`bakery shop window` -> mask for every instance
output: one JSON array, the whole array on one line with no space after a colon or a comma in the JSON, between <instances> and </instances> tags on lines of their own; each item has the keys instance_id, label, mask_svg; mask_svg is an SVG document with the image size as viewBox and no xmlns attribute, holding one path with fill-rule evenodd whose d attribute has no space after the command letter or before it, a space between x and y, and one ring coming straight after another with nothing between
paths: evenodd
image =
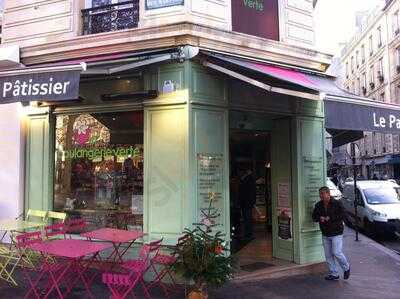
<instances>
[{"instance_id":1,"label":"bakery shop window","mask_svg":"<svg viewBox=\"0 0 400 299\"><path fill-rule=\"evenodd\" d=\"M143 111L133 111L131 112L105 113L93 113L62 115L56 117L54 204L54 210L67 212L70 218L84 218L88 224L88 230L103 227L113 227L123 229L142 229L143 217Z\"/></svg>"}]
</instances>

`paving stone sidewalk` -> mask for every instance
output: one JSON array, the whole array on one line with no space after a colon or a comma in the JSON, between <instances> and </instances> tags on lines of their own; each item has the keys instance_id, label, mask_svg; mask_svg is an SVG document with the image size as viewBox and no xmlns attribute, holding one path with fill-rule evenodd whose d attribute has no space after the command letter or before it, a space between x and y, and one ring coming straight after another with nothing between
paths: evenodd
<instances>
[{"instance_id":1,"label":"paving stone sidewalk","mask_svg":"<svg viewBox=\"0 0 400 299\"><path fill-rule=\"evenodd\" d=\"M264 279L260 276L256 281L243 283L239 281L234 281L223 288L210 293L210 298L221 299L257 299L266 298L270 299L297 298L321 298L325 299L334 298L371 298L400 299L400 256L392 252L375 242L361 235L359 243L354 241L354 231L347 229L345 233L345 251L351 263L352 271L351 278L347 281L342 280L331 282L327 282L323 279L323 275L312 274L275 279ZM26 291L26 285L16 288L10 287L0 280L0 298L9 298L16 299L23 298ZM93 292L96 299L109 298L109 291L99 283L93 286ZM68 298L87 298L86 294L82 289L78 289ZM153 290L152 295L153 299L165 298L160 290ZM170 297L171 299L184 298L183 292ZM139 289L138 294L143 294Z\"/></svg>"}]
</instances>

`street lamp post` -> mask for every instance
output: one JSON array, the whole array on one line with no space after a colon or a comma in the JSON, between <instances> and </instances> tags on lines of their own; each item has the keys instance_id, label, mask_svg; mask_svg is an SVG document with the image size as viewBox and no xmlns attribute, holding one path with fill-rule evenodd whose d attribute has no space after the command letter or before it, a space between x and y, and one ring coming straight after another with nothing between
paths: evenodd
<instances>
[{"instance_id":1,"label":"street lamp post","mask_svg":"<svg viewBox=\"0 0 400 299\"><path fill-rule=\"evenodd\" d=\"M356 241L359 241L358 230L358 209L357 194L356 189L357 191L357 179L356 160L356 145L353 141L351 148L352 157L353 169L354 190L354 199L355 215L356 223L355 227L356 237Z\"/></svg>"},{"instance_id":2,"label":"street lamp post","mask_svg":"<svg viewBox=\"0 0 400 299\"><path fill-rule=\"evenodd\" d=\"M358 211L357 190L357 174L356 163L356 159L360 157L360 151L358 145L354 142L352 142L347 148L348 153L352 159L353 171L354 192L354 204L353 202L355 209L355 223L356 241L359 241L358 224Z\"/></svg>"}]
</instances>

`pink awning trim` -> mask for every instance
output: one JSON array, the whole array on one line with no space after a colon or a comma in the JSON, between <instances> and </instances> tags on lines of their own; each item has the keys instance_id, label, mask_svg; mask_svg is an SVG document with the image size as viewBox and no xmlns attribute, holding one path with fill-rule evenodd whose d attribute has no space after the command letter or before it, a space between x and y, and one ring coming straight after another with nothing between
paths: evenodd
<instances>
[{"instance_id":1,"label":"pink awning trim","mask_svg":"<svg viewBox=\"0 0 400 299\"><path fill-rule=\"evenodd\" d=\"M319 87L307 76L307 75L297 71L277 67L263 64L256 63L252 63L253 66L260 71L271 75L275 77L280 78L286 80L290 80L291 82L306 86L310 86L310 85L315 88Z\"/></svg>"}]
</instances>

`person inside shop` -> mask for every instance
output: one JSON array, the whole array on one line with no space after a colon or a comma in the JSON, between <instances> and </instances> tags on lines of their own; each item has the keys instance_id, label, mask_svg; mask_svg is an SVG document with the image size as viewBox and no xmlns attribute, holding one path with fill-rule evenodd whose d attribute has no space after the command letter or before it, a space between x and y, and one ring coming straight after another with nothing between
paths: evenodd
<instances>
[{"instance_id":1,"label":"person inside shop","mask_svg":"<svg viewBox=\"0 0 400 299\"><path fill-rule=\"evenodd\" d=\"M254 176L252 171L250 167L246 167L242 169L240 174L239 191L239 202L242 214L244 225L244 240L247 241L254 239L253 232L252 215L252 211L256 201L256 184Z\"/></svg>"},{"instance_id":2,"label":"person inside shop","mask_svg":"<svg viewBox=\"0 0 400 299\"><path fill-rule=\"evenodd\" d=\"M232 227L232 238L237 242L239 238L241 233L240 223L241 217L241 209L239 201L239 186L240 182L239 177L237 171L235 167L232 167L232 171L230 179L230 211Z\"/></svg>"},{"instance_id":3,"label":"person inside shop","mask_svg":"<svg viewBox=\"0 0 400 299\"><path fill-rule=\"evenodd\" d=\"M319 188L320 201L315 206L312 215L313 222L318 222L322 233L322 237L327 266L328 266L329 272L325 279L330 281L339 279L339 273L337 268L336 261L338 262L344 273L343 279L347 280L350 275L350 266L348 261L342 251L343 243L343 235L344 227L343 223L344 219L344 210L342 204L338 201L332 198L330 194L330 189L326 186Z\"/></svg>"}]
</instances>

